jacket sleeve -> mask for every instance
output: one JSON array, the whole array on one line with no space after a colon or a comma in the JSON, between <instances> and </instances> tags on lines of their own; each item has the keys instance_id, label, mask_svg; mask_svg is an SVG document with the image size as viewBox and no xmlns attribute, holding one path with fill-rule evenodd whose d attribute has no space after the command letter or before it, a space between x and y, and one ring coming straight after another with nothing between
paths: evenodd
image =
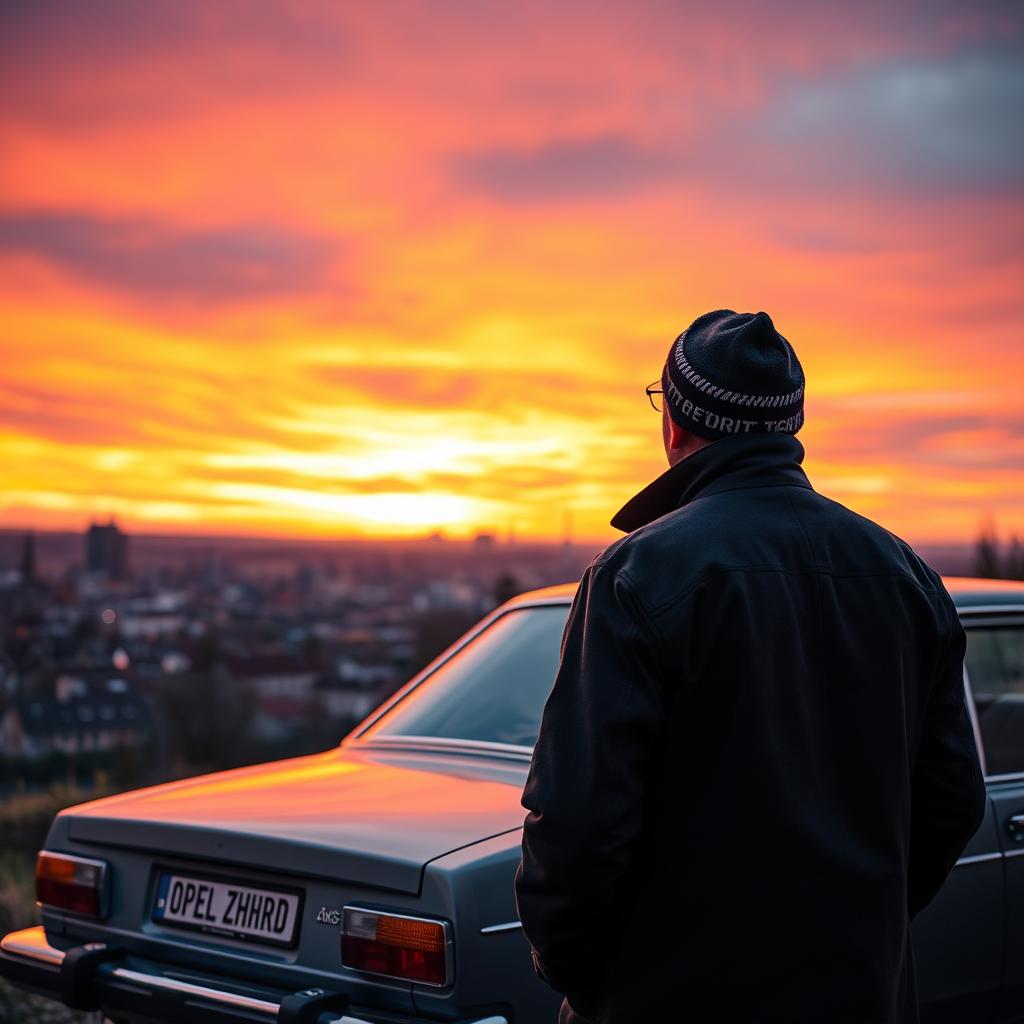
<instances>
[{"instance_id":1,"label":"jacket sleeve","mask_svg":"<svg viewBox=\"0 0 1024 1024\"><path fill-rule=\"evenodd\" d=\"M652 626L625 579L599 564L590 567L584 575L566 627L559 670L545 708L522 804L529 810L524 826L522 858L516 878L517 906L538 974L556 990L582 999L594 990L601 967L601 950L607 943L607 922L641 825L644 787L664 719L664 691Z\"/></svg>"},{"instance_id":2,"label":"jacket sleeve","mask_svg":"<svg viewBox=\"0 0 1024 1024\"><path fill-rule=\"evenodd\" d=\"M969 840L981 825L986 807L986 792L971 720L967 709L963 673L966 637L951 600L946 596L948 622L945 647L925 710L919 747L914 767L911 800L911 827L908 887L908 909L912 918L934 898Z\"/></svg>"}]
</instances>

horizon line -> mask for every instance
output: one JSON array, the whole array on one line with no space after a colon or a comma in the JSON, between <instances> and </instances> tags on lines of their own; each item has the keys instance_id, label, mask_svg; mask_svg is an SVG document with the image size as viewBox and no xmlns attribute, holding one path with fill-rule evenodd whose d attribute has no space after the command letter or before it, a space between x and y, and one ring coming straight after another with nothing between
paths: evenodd
<instances>
[{"instance_id":1,"label":"horizon line","mask_svg":"<svg viewBox=\"0 0 1024 1024\"><path fill-rule=\"evenodd\" d=\"M498 546L561 546L565 545L606 547L621 535L616 531L604 537L558 537L479 530L471 534L449 534L442 528L423 534L370 535L354 533L334 536L238 532L205 532L141 530L123 526L113 517L94 519L86 526L76 529L70 527L61 529L22 525L14 526L0 525L0 536L7 534L21 535L84 536L92 525L108 525L112 520L127 537L160 540L252 541L278 543L340 544L414 544L437 543L473 545L481 538L489 538ZM946 538L908 542L920 547L972 547L987 534L983 531L970 537ZM1012 529L1005 535L1008 540L1014 536ZM997 535L997 542L1004 543Z\"/></svg>"}]
</instances>

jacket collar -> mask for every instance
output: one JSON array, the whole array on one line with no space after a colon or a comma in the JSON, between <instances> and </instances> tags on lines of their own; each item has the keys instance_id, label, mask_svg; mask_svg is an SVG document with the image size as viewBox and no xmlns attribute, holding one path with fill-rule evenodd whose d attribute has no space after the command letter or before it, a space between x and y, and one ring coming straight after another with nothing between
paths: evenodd
<instances>
[{"instance_id":1,"label":"jacket collar","mask_svg":"<svg viewBox=\"0 0 1024 1024\"><path fill-rule=\"evenodd\" d=\"M639 528L701 496L734 489L773 486L812 487L800 465L804 456L803 445L792 434L778 434L734 435L712 442L668 469L627 502L611 520L611 525L627 533Z\"/></svg>"}]
</instances>

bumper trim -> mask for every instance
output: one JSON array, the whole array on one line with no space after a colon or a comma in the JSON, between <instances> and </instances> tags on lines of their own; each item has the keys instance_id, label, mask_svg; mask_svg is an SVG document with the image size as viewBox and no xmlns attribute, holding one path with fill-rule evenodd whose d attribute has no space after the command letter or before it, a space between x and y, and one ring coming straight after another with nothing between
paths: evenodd
<instances>
[{"instance_id":1,"label":"bumper trim","mask_svg":"<svg viewBox=\"0 0 1024 1024\"><path fill-rule=\"evenodd\" d=\"M0 940L0 951L16 956L20 956L53 966L59 966L64 962L65 952L49 945L42 927L38 926L9 933Z\"/></svg>"},{"instance_id":2,"label":"bumper trim","mask_svg":"<svg viewBox=\"0 0 1024 1024\"><path fill-rule=\"evenodd\" d=\"M278 1003L160 975L136 970L109 961L98 965L95 974L99 977L123 982L147 990L159 990L179 997L200 999L223 1007L263 1015L269 1020L277 1021L280 1007ZM23 962L33 962L45 968L61 968L66 958L66 952L50 945L41 926L8 933L0 941L0 952ZM343 1013L332 1019L331 1024L374 1024L368 1020ZM490 1016L470 1021L465 1021L461 1024L509 1024L504 1016ZM50 998L58 998L57 991L50 991Z\"/></svg>"},{"instance_id":3,"label":"bumper trim","mask_svg":"<svg viewBox=\"0 0 1024 1024\"><path fill-rule=\"evenodd\" d=\"M268 1001L229 992L171 978L163 977L121 967L116 967L105 972L114 978L147 987L205 999L220 1004L265 1014L273 1018L277 1018L278 1004Z\"/></svg>"},{"instance_id":4,"label":"bumper trim","mask_svg":"<svg viewBox=\"0 0 1024 1024\"><path fill-rule=\"evenodd\" d=\"M97 973L121 981L135 984L147 989L174 993L179 996L199 998L220 1005L262 1014L275 1021L280 1007L277 1003L185 981L107 963L97 968ZM8 934L0 940L0 950L5 953L57 967L62 966L66 956L65 952L49 945L42 927L38 926ZM369 1024L354 1018L340 1018L352 1024Z\"/></svg>"}]
</instances>

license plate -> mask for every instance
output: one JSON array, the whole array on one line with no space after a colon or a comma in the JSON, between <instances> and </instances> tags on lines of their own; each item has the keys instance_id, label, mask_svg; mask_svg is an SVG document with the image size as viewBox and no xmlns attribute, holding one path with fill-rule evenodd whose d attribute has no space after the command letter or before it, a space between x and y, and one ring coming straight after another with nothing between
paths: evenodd
<instances>
[{"instance_id":1,"label":"license plate","mask_svg":"<svg viewBox=\"0 0 1024 1024\"><path fill-rule=\"evenodd\" d=\"M273 945L290 946L294 944L301 902L299 893L240 884L223 880L163 872L159 880L152 918L160 923Z\"/></svg>"}]
</instances>

